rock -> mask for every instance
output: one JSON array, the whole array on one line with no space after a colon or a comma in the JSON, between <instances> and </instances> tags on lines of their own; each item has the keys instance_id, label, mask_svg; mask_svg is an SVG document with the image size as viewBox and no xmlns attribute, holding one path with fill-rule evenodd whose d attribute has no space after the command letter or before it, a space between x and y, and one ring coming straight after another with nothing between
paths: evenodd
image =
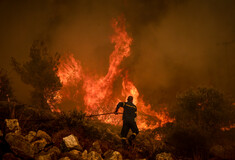
<instances>
[{"instance_id":1,"label":"rock","mask_svg":"<svg viewBox=\"0 0 235 160\"><path fill-rule=\"evenodd\" d=\"M51 148L46 152L40 152L40 154L35 157L35 160L57 160L59 155L61 152L58 147L54 146Z\"/></svg>"},{"instance_id":2,"label":"rock","mask_svg":"<svg viewBox=\"0 0 235 160\"><path fill-rule=\"evenodd\" d=\"M5 134L6 134L10 132L12 132L20 134L21 130L20 125L19 127L19 123L17 119L5 119Z\"/></svg>"},{"instance_id":3,"label":"rock","mask_svg":"<svg viewBox=\"0 0 235 160\"><path fill-rule=\"evenodd\" d=\"M82 151L83 150L81 146L78 141L77 137L72 134L68 136L63 138L63 141L66 147L66 148L70 149L74 149L75 148L80 151Z\"/></svg>"},{"instance_id":4,"label":"rock","mask_svg":"<svg viewBox=\"0 0 235 160\"><path fill-rule=\"evenodd\" d=\"M90 152L93 151L97 152L98 153L102 154L102 151L100 147L99 141L95 141L92 145L91 149L90 147Z\"/></svg>"},{"instance_id":5,"label":"rock","mask_svg":"<svg viewBox=\"0 0 235 160\"><path fill-rule=\"evenodd\" d=\"M210 150L210 154L216 157L224 159L225 157L225 148L223 146L219 145L216 145L212 146Z\"/></svg>"},{"instance_id":6,"label":"rock","mask_svg":"<svg viewBox=\"0 0 235 160\"><path fill-rule=\"evenodd\" d=\"M5 153L2 158L2 160L21 160L21 159L17 157L12 153Z\"/></svg>"},{"instance_id":7,"label":"rock","mask_svg":"<svg viewBox=\"0 0 235 160\"><path fill-rule=\"evenodd\" d=\"M75 149L73 151L72 149L69 153L76 155L77 155L81 154L81 152Z\"/></svg>"},{"instance_id":8,"label":"rock","mask_svg":"<svg viewBox=\"0 0 235 160\"><path fill-rule=\"evenodd\" d=\"M119 152L111 150L109 150L105 152L104 155L105 158L103 159L108 160L122 160L122 156Z\"/></svg>"},{"instance_id":9,"label":"rock","mask_svg":"<svg viewBox=\"0 0 235 160\"><path fill-rule=\"evenodd\" d=\"M14 153L20 157L27 159L28 158L33 158L34 156L34 151L31 144L21 135L14 133L8 133L5 137L6 142L9 144L11 149Z\"/></svg>"},{"instance_id":10,"label":"rock","mask_svg":"<svg viewBox=\"0 0 235 160\"><path fill-rule=\"evenodd\" d=\"M156 160L173 160L171 153L168 153L164 152L156 155Z\"/></svg>"},{"instance_id":11,"label":"rock","mask_svg":"<svg viewBox=\"0 0 235 160\"><path fill-rule=\"evenodd\" d=\"M44 138L49 144L51 141L51 137L45 132L41 130L38 130L36 136L37 137L43 139Z\"/></svg>"},{"instance_id":12,"label":"rock","mask_svg":"<svg viewBox=\"0 0 235 160\"><path fill-rule=\"evenodd\" d=\"M83 154L79 151L75 149L70 151L69 150L69 155L70 155L72 159L81 159L82 155Z\"/></svg>"},{"instance_id":13,"label":"rock","mask_svg":"<svg viewBox=\"0 0 235 160\"><path fill-rule=\"evenodd\" d=\"M62 157L64 158L60 158L59 160L72 160L68 157Z\"/></svg>"},{"instance_id":14,"label":"rock","mask_svg":"<svg viewBox=\"0 0 235 160\"><path fill-rule=\"evenodd\" d=\"M87 160L88 156L88 153L86 149L82 154L82 158L83 160Z\"/></svg>"},{"instance_id":15,"label":"rock","mask_svg":"<svg viewBox=\"0 0 235 160\"><path fill-rule=\"evenodd\" d=\"M47 142L44 138L33 142L32 144L31 142L32 148L33 146L34 153L38 153L44 149L47 144Z\"/></svg>"},{"instance_id":16,"label":"rock","mask_svg":"<svg viewBox=\"0 0 235 160\"><path fill-rule=\"evenodd\" d=\"M35 131L31 131L28 133L29 134L25 136L25 140L26 138L29 142L33 142L31 141L35 140L36 136L36 132Z\"/></svg>"},{"instance_id":17,"label":"rock","mask_svg":"<svg viewBox=\"0 0 235 160\"><path fill-rule=\"evenodd\" d=\"M52 160L51 155L49 154L45 154L47 155L40 155L35 157L35 160Z\"/></svg>"},{"instance_id":18,"label":"rock","mask_svg":"<svg viewBox=\"0 0 235 160\"><path fill-rule=\"evenodd\" d=\"M3 137L3 133L0 129L0 138Z\"/></svg>"},{"instance_id":19,"label":"rock","mask_svg":"<svg viewBox=\"0 0 235 160\"><path fill-rule=\"evenodd\" d=\"M51 149L50 148L48 152L51 153L53 153L57 155L61 154L61 152L59 148L55 146L54 145Z\"/></svg>"},{"instance_id":20,"label":"rock","mask_svg":"<svg viewBox=\"0 0 235 160\"><path fill-rule=\"evenodd\" d=\"M87 159L90 160L103 160L103 159L100 154L94 151L92 151L87 155Z\"/></svg>"}]
</instances>

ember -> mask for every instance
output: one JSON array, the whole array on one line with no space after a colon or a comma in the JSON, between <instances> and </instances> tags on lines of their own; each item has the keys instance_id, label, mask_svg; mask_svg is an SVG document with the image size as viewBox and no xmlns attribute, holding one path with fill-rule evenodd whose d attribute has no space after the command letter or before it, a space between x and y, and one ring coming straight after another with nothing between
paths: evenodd
<instances>
[{"instance_id":1,"label":"ember","mask_svg":"<svg viewBox=\"0 0 235 160\"><path fill-rule=\"evenodd\" d=\"M83 72L81 64L79 60L76 60L72 54L67 55L62 58L61 61L58 72L58 76L59 76L63 85L62 89L57 93L57 97L60 97L60 101L58 98L58 104L66 100L73 101L76 105L76 109L81 110L83 109L88 115L93 114L104 113L109 112L113 112L117 103L121 100L125 100L131 94L134 98L134 104L136 104L138 109L138 118L137 123L140 129L153 129L159 127L168 122L172 122L174 120L169 118L165 107L160 113L158 113L151 109L151 104L146 105L142 98L138 95L140 95L137 89L132 81L128 79L128 72L124 77L121 68L120 70L120 65L124 58L128 57L130 54L130 46L132 42L132 38L127 34L125 26L125 21L121 18L117 19L113 19L112 26L114 30L114 33L111 38L111 41L114 45L114 50L111 54L109 58L109 66L108 73L104 76L97 76L100 78L93 77ZM123 76L122 83L122 92L119 97L114 97L113 90L113 83L119 76ZM101 120L107 123L115 124L116 125L120 125L121 119L121 115L117 116L109 115L107 116L103 116L97 117ZM83 103L79 102L79 97L83 97L82 99Z\"/></svg>"}]
</instances>

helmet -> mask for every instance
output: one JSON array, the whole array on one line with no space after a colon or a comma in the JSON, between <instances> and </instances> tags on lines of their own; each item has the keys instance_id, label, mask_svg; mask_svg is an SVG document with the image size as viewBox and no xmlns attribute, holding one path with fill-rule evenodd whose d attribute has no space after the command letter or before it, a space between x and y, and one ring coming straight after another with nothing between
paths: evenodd
<instances>
[{"instance_id":1,"label":"helmet","mask_svg":"<svg viewBox=\"0 0 235 160\"><path fill-rule=\"evenodd\" d=\"M127 101L129 102L133 102L133 96L128 96Z\"/></svg>"}]
</instances>

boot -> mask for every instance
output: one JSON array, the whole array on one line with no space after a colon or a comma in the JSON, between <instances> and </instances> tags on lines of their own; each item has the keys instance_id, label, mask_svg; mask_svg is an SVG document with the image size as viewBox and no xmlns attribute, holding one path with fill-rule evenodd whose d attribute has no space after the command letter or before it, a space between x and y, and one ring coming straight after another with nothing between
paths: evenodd
<instances>
[{"instance_id":1,"label":"boot","mask_svg":"<svg viewBox=\"0 0 235 160\"><path fill-rule=\"evenodd\" d=\"M127 148L127 144L126 139L122 139L121 142L122 140L122 146L124 149Z\"/></svg>"},{"instance_id":2,"label":"boot","mask_svg":"<svg viewBox=\"0 0 235 160\"><path fill-rule=\"evenodd\" d=\"M133 145L132 141L134 140L136 136L133 134L128 138L129 145L132 146Z\"/></svg>"}]
</instances>

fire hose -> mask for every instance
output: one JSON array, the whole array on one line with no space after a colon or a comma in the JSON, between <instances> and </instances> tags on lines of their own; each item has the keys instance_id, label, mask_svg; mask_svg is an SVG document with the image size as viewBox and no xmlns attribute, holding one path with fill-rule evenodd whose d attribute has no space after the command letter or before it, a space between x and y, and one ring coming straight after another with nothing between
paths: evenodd
<instances>
[{"instance_id":1,"label":"fire hose","mask_svg":"<svg viewBox=\"0 0 235 160\"><path fill-rule=\"evenodd\" d=\"M92 114L88 116L84 116L89 118L91 117L100 116L106 115L117 114L124 114L122 113L117 113L111 112L109 113L104 113L92 115ZM32 120L24 119L26 120L22 119L24 120L21 119L21 121L46 121L57 120L55 119L42 119L36 120ZM0 120L6 120L1 118L0 118Z\"/></svg>"},{"instance_id":2,"label":"fire hose","mask_svg":"<svg viewBox=\"0 0 235 160\"><path fill-rule=\"evenodd\" d=\"M93 115L86 116L84 117L89 117L100 116L104 115L117 114L124 114L122 113L117 113L112 112L108 113L105 113Z\"/></svg>"}]
</instances>

